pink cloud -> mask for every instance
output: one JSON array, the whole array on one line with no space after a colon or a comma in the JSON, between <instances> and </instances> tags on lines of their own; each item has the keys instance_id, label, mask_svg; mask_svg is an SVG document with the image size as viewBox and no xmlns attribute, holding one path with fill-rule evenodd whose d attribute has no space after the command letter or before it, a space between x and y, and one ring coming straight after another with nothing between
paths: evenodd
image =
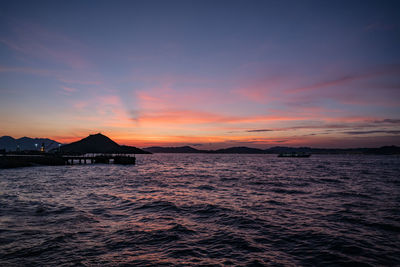
<instances>
[{"instance_id":1,"label":"pink cloud","mask_svg":"<svg viewBox=\"0 0 400 267\"><path fill-rule=\"evenodd\" d=\"M61 88L66 92L69 93L73 93L79 91L75 88L62 86Z\"/></svg>"},{"instance_id":2,"label":"pink cloud","mask_svg":"<svg viewBox=\"0 0 400 267\"><path fill-rule=\"evenodd\" d=\"M264 88L241 88L239 89L233 90L233 92L245 98L254 102L257 102L262 103L266 102L267 96L267 90Z\"/></svg>"},{"instance_id":3,"label":"pink cloud","mask_svg":"<svg viewBox=\"0 0 400 267\"><path fill-rule=\"evenodd\" d=\"M96 125L98 127L113 127L126 128L131 127L135 124L130 117L123 104L120 97L117 95L99 95L88 99L72 102L71 116L77 121L82 122L89 122L93 125Z\"/></svg>"},{"instance_id":4,"label":"pink cloud","mask_svg":"<svg viewBox=\"0 0 400 267\"><path fill-rule=\"evenodd\" d=\"M289 82L281 77L273 77L268 79L252 80L251 81L245 80L237 82L242 85L237 88L232 90L232 93L244 98L253 102L260 103L266 103L279 100L279 95L281 88Z\"/></svg>"},{"instance_id":5,"label":"pink cloud","mask_svg":"<svg viewBox=\"0 0 400 267\"><path fill-rule=\"evenodd\" d=\"M96 102L101 103L99 104L103 106L107 105L116 106L121 106L122 104L120 97L116 95L107 95L105 96L98 96L96 100Z\"/></svg>"},{"instance_id":6,"label":"pink cloud","mask_svg":"<svg viewBox=\"0 0 400 267\"><path fill-rule=\"evenodd\" d=\"M231 101L229 94L220 90L208 87L191 87L189 86L179 90L172 87L166 84L165 84L145 90L136 91L134 96L138 101L139 107L141 110L169 109L184 109L196 107L198 108L203 107L203 108L208 107L211 105L222 105Z\"/></svg>"}]
</instances>

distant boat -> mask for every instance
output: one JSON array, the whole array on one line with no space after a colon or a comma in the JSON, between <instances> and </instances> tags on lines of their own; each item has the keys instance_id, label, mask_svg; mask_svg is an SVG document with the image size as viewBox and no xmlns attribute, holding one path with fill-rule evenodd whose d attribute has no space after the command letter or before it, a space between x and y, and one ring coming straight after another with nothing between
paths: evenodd
<instances>
[{"instance_id":1,"label":"distant boat","mask_svg":"<svg viewBox=\"0 0 400 267\"><path fill-rule=\"evenodd\" d=\"M294 153L281 153L277 156L280 157L296 157L307 158L311 156L311 154L301 153L296 153L292 152Z\"/></svg>"}]
</instances>

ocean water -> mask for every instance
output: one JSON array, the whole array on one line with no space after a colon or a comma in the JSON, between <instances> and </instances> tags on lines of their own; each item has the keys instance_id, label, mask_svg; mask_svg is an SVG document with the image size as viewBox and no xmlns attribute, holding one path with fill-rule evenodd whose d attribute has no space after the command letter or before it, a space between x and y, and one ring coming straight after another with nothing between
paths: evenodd
<instances>
[{"instance_id":1,"label":"ocean water","mask_svg":"<svg viewBox=\"0 0 400 267\"><path fill-rule=\"evenodd\" d=\"M400 158L395 156L317 155L307 158L279 158L273 155L155 154L151 155L138 155L136 166L101 165L83 165L48 167L36 167L0 170L0 266L245 266L353 266L400 265Z\"/></svg>"}]
</instances>

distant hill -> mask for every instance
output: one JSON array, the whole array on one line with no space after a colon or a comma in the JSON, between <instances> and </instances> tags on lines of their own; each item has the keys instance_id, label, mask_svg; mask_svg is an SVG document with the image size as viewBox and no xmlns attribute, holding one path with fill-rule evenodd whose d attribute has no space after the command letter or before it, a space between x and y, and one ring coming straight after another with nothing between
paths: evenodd
<instances>
[{"instance_id":1,"label":"distant hill","mask_svg":"<svg viewBox=\"0 0 400 267\"><path fill-rule=\"evenodd\" d=\"M378 148L374 148L366 149L365 153L368 154L376 154L387 155L400 154L400 147L394 146L385 146Z\"/></svg>"},{"instance_id":2,"label":"distant hill","mask_svg":"<svg viewBox=\"0 0 400 267\"><path fill-rule=\"evenodd\" d=\"M264 150L255 148L243 147L233 147L224 149L212 150L200 150L193 148L189 146L185 146L181 147L152 147L144 148L144 150L154 153L208 153L231 154L269 154L292 153L297 153L320 154L370 154L383 155L400 154L400 147L394 146L386 146L378 148L359 148L339 149L321 148L299 147L272 147Z\"/></svg>"},{"instance_id":3,"label":"distant hill","mask_svg":"<svg viewBox=\"0 0 400 267\"><path fill-rule=\"evenodd\" d=\"M343 149L337 148L319 148L301 147L297 148L289 147L274 147L264 150L268 153L276 154L283 153L298 153L321 154L366 154L385 155L389 155L400 154L400 147L394 146L384 146L379 148L347 148Z\"/></svg>"},{"instance_id":4,"label":"distant hill","mask_svg":"<svg viewBox=\"0 0 400 267\"><path fill-rule=\"evenodd\" d=\"M138 148L129 146L121 146L106 136L99 133L98 134L90 135L82 140L65 145L61 146L60 150L64 153L117 153L138 154L149 154L149 152L144 151Z\"/></svg>"},{"instance_id":5,"label":"distant hill","mask_svg":"<svg viewBox=\"0 0 400 267\"><path fill-rule=\"evenodd\" d=\"M120 152L118 153L133 154L152 154L151 152L145 151L139 148L131 146L121 145L120 148Z\"/></svg>"},{"instance_id":6,"label":"distant hill","mask_svg":"<svg viewBox=\"0 0 400 267\"><path fill-rule=\"evenodd\" d=\"M268 153L274 154L287 153L300 153L298 152L310 153L311 148L307 147L297 147L299 148L291 147L286 147L279 146L275 147L272 147L268 149L264 150Z\"/></svg>"},{"instance_id":7,"label":"distant hill","mask_svg":"<svg viewBox=\"0 0 400 267\"><path fill-rule=\"evenodd\" d=\"M230 147L232 148L221 149L210 152L212 153L216 153L233 154L264 154L266 153L265 150L255 148L243 147Z\"/></svg>"},{"instance_id":8,"label":"distant hill","mask_svg":"<svg viewBox=\"0 0 400 267\"><path fill-rule=\"evenodd\" d=\"M42 145L44 143L45 151L47 151L58 148L58 147L60 143L56 141L46 138L34 138L24 137L17 139L14 138L9 136L2 136L4 137L0 137L0 149L4 149L7 151L18 151L16 150L27 151L25 150L35 151L39 150Z\"/></svg>"},{"instance_id":9,"label":"distant hill","mask_svg":"<svg viewBox=\"0 0 400 267\"><path fill-rule=\"evenodd\" d=\"M175 147L161 147L157 146L153 147L150 147L142 149L153 153L212 153L233 154L260 154L265 153L265 151L261 149L244 147L233 147L225 149L213 150L199 150L189 146Z\"/></svg>"},{"instance_id":10,"label":"distant hill","mask_svg":"<svg viewBox=\"0 0 400 267\"><path fill-rule=\"evenodd\" d=\"M175 147L165 147L153 146L155 147L151 147L143 148L143 150L153 153L203 153L208 151L206 151L198 150L189 146Z\"/></svg>"}]
</instances>

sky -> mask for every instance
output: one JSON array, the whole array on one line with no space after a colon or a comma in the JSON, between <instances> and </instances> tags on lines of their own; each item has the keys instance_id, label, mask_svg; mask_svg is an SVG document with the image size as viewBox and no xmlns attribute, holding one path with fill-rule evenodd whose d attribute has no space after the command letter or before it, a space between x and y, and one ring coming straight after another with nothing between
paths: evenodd
<instances>
[{"instance_id":1,"label":"sky","mask_svg":"<svg viewBox=\"0 0 400 267\"><path fill-rule=\"evenodd\" d=\"M237 1L202 0L168 1L76 1L2 1L0 3L0 136L7 135L15 137L47 137L63 143L73 142L94 133L101 132L119 143L140 147L189 145L199 149L208 149L241 146L264 148L276 146L346 147L374 147L400 144L400 1L309 1L305 0Z\"/></svg>"}]
</instances>

